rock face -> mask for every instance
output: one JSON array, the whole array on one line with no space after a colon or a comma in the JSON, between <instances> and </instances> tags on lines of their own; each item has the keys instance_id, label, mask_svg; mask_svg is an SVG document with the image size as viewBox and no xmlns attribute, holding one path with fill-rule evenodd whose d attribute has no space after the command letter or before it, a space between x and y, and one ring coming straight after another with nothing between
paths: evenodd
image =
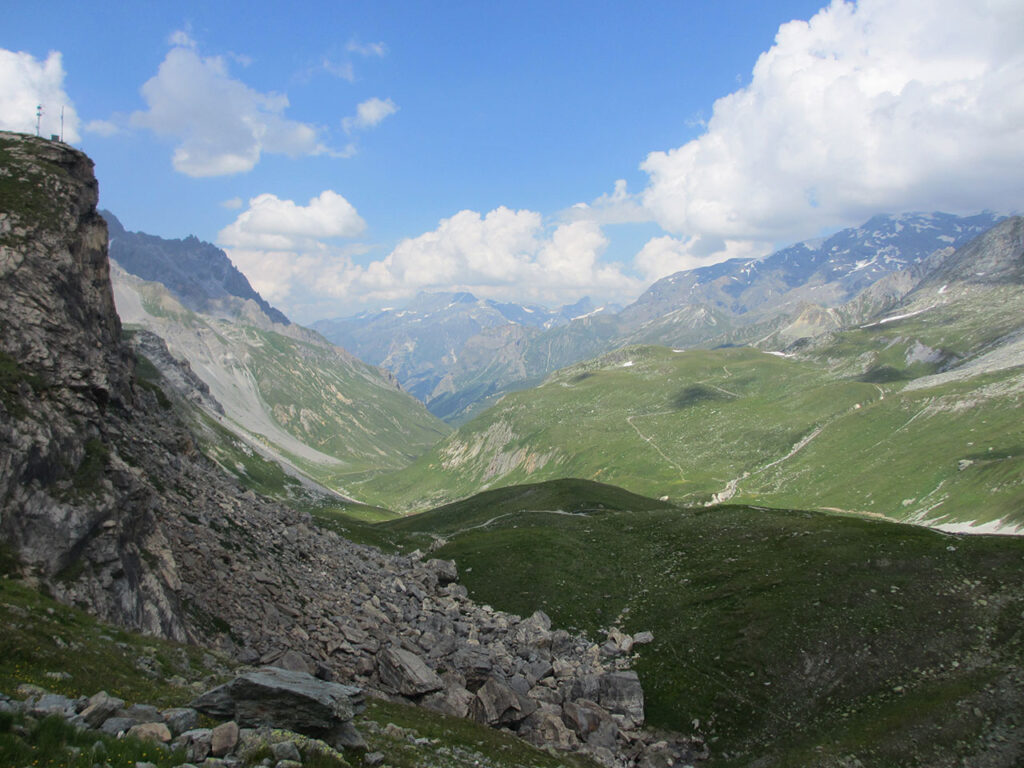
<instances>
[{"instance_id":1,"label":"rock face","mask_svg":"<svg viewBox=\"0 0 1024 768\"><path fill-rule=\"evenodd\" d=\"M520 732L536 743L583 750L609 765L632 765L642 753L643 695L636 677L629 672L622 637L602 648L583 637L554 629L543 612L524 619L473 603L459 582L455 564L392 556L316 528L309 515L264 500L238 486L197 451L195 441L159 392L134 380L133 355L121 340L108 277L103 222L95 212L96 188L89 159L69 147L31 137L0 133L0 499L0 536L20 561L21 574L46 586L61 600L83 604L105 619L145 632L217 646L243 662L303 669ZM264 672L232 682L231 696L270 684ZM231 718L259 719L262 704L234 703ZM101 720L117 704L97 698L90 717ZM130 728L136 722L107 717L103 727ZM357 735L339 729L332 738L358 744ZM272 677L302 674L278 670Z\"/></svg>"}]
</instances>

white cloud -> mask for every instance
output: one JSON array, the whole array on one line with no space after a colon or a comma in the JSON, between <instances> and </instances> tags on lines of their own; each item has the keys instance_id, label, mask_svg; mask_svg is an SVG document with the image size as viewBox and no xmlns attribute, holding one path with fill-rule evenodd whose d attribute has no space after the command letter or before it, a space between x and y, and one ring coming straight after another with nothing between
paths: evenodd
<instances>
[{"instance_id":1,"label":"white cloud","mask_svg":"<svg viewBox=\"0 0 1024 768\"><path fill-rule=\"evenodd\" d=\"M37 105L44 107L38 130L41 136L61 135L61 109L63 108L63 136L66 142L75 142L79 140L79 119L73 104L64 89L64 72L61 52L51 51L44 60L37 60L29 53L0 49L0 129L35 134L37 122Z\"/></svg>"},{"instance_id":2,"label":"white cloud","mask_svg":"<svg viewBox=\"0 0 1024 768\"><path fill-rule=\"evenodd\" d=\"M881 211L1007 209L1024 207L1024 28L1024 4L1019 0L929 0L862 0L856 4L835 0L808 22L796 21L780 26L774 46L759 58L749 85L717 101L704 135L674 150L651 153L641 166L651 178L642 200L659 224L671 233L735 241L800 239L828 226L849 225ZM644 258L653 266L655 249L667 254L663 245L653 245Z\"/></svg>"},{"instance_id":3,"label":"white cloud","mask_svg":"<svg viewBox=\"0 0 1024 768\"><path fill-rule=\"evenodd\" d=\"M626 180L620 179L615 182L613 192L603 194L590 203L578 203L561 213L561 218L571 221L578 220L590 220L602 225L638 222L647 222L652 220L651 213L642 206L639 196L628 192Z\"/></svg>"},{"instance_id":4,"label":"white cloud","mask_svg":"<svg viewBox=\"0 0 1024 768\"><path fill-rule=\"evenodd\" d=\"M220 243L228 247L230 256L258 290L298 319L315 306L319 315L344 313L354 308L409 298L421 290L468 290L482 297L534 301L551 305L566 304L588 294L597 298L639 294L645 284L623 273L619 265L601 263L598 258L608 243L598 224L592 221L566 222L549 230L538 212L500 207L484 215L467 209L439 222L437 229L400 242L387 256L365 264L357 264L352 257L369 249L360 245L331 246L323 242L310 222L294 215L294 204L268 195L250 201L250 208L220 234ZM291 213L282 220L268 214L246 216L251 212L268 208ZM339 228L344 230L344 236L358 235L358 230Z\"/></svg>"},{"instance_id":5,"label":"white cloud","mask_svg":"<svg viewBox=\"0 0 1024 768\"><path fill-rule=\"evenodd\" d=\"M273 251L300 250L315 249L322 239L357 237L365 228L365 222L350 203L342 196L331 190L325 190L318 196L310 199L307 205L301 206L290 200L283 200L272 194L266 193L250 199L248 209L241 213L232 224L220 231L218 241L225 246Z\"/></svg>"},{"instance_id":6,"label":"white cloud","mask_svg":"<svg viewBox=\"0 0 1024 768\"><path fill-rule=\"evenodd\" d=\"M354 130L364 130L376 126L387 117L398 111L398 107L390 98L384 100L374 97L358 104L355 117L347 117L342 120L345 131L350 133Z\"/></svg>"},{"instance_id":7,"label":"white cloud","mask_svg":"<svg viewBox=\"0 0 1024 768\"><path fill-rule=\"evenodd\" d=\"M769 242L746 240L732 240L726 241L710 236L678 239L670 236L660 236L648 241L634 259L634 266L648 284L677 272L717 263L731 258L758 258L768 254L772 248Z\"/></svg>"},{"instance_id":8,"label":"white cloud","mask_svg":"<svg viewBox=\"0 0 1024 768\"><path fill-rule=\"evenodd\" d=\"M264 152L293 156L330 153L320 142L317 127L285 118L284 113L289 103L286 95L259 92L231 77L224 57L200 57L193 41L183 32L172 34L173 45L155 75L142 86L142 94L148 106L148 110L132 113L131 123L177 141L172 161L175 169L189 176L200 177L234 174L251 170Z\"/></svg>"}]
</instances>

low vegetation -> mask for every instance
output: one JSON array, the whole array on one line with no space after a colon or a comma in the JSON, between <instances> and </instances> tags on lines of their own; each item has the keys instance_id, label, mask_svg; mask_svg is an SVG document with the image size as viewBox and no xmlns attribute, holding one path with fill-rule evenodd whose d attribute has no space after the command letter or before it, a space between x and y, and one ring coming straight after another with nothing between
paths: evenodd
<instances>
[{"instance_id":1,"label":"low vegetation","mask_svg":"<svg viewBox=\"0 0 1024 768\"><path fill-rule=\"evenodd\" d=\"M494 491L431 513L384 525L426 542L439 530L450 538L436 555L455 559L474 598L520 615L542 607L558 625L584 630L600 643L602 630L614 624L630 632L653 631L655 643L641 647L636 662L647 696L649 724L659 728L704 734L712 745L715 766L792 766L835 765L852 754L866 767L955 765L994 739L1019 740L1017 712L1024 697L1024 631L1024 541L1007 537L953 536L917 527L855 517L734 505L709 509L678 509L649 500L630 509L610 500L598 508L604 488L573 481ZM586 502L575 514L558 514L581 491Z\"/></svg>"}]
</instances>

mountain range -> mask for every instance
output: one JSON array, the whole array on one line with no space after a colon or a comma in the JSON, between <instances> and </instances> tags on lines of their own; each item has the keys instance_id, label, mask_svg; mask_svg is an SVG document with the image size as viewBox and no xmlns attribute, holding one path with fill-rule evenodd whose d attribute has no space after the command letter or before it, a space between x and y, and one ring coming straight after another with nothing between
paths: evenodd
<instances>
[{"instance_id":1,"label":"mountain range","mask_svg":"<svg viewBox=\"0 0 1024 768\"><path fill-rule=\"evenodd\" d=\"M798 243L760 259L734 259L706 267L679 272L657 281L628 307L595 307L589 302L555 311L478 300L467 294L421 294L409 307L318 322L313 326L331 340L364 359L392 370L406 389L425 402L432 413L453 424L462 423L507 392L535 385L554 370L630 344L650 343L687 347L753 342L776 329L796 323L807 333L831 330L843 324L833 311L885 277L914 268L935 252L958 248L995 224L1001 217L986 213L963 217L940 213L875 216L860 227L845 229L820 240Z\"/></svg>"}]
</instances>

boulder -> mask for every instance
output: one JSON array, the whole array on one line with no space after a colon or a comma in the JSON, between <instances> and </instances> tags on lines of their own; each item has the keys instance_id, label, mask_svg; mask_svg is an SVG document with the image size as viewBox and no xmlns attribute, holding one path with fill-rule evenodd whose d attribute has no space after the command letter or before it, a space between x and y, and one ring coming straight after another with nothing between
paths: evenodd
<instances>
[{"instance_id":1,"label":"boulder","mask_svg":"<svg viewBox=\"0 0 1024 768\"><path fill-rule=\"evenodd\" d=\"M238 743L240 730L237 722L233 721L223 723L212 729L210 736L210 752L215 757L222 757L229 754L234 750Z\"/></svg>"},{"instance_id":2,"label":"boulder","mask_svg":"<svg viewBox=\"0 0 1024 768\"><path fill-rule=\"evenodd\" d=\"M414 697L442 689L444 684L440 677L426 663L421 657L410 651L396 647L386 649L378 655L378 673L383 686L404 696Z\"/></svg>"},{"instance_id":3,"label":"boulder","mask_svg":"<svg viewBox=\"0 0 1024 768\"><path fill-rule=\"evenodd\" d=\"M198 697L190 705L198 711L218 718L235 720L240 726L281 728L323 739L333 745L340 739L354 742L353 728L346 728L355 714L364 708L362 691L358 688L320 680L307 673L266 667L243 675Z\"/></svg>"},{"instance_id":4,"label":"boulder","mask_svg":"<svg viewBox=\"0 0 1024 768\"><path fill-rule=\"evenodd\" d=\"M638 726L644 722L644 694L636 672L629 670L606 673L599 678L599 690L597 702L611 713L624 715L629 718Z\"/></svg>"},{"instance_id":5,"label":"boulder","mask_svg":"<svg viewBox=\"0 0 1024 768\"><path fill-rule=\"evenodd\" d=\"M520 728L527 740L537 746L551 746L557 749L565 751L573 750L579 748L579 742L575 734L566 727L557 709L553 708L543 707L527 717Z\"/></svg>"},{"instance_id":6,"label":"boulder","mask_svg":"<svg viewBox=\"0 0 1024 768\"><path fill-rule=\"evenodd\" d=\"M583 699L572 702L568 702L564 705L562 713L563 720L578 736L583 741L594 747L602 747L611 749L615 747L618 728L607 711L594 702Z\"/></svg>"},{"instance_id":7,"label":"boulder","mask_svg":"<svg viewBox=\"0 0 1024 768\"><path fill-rule=\"evenodd\" d=\"M430 694L421 701L422 705L430 709L455 717L464 718L468 716L470 707L475 695L462 686L458 685L449 685L442 690Z\"/></svg>"},{"instance_id":8,"label":"boulder","mask_svg":"<svg viewBox=\"0 0 1024 768\"><path fill-rule=\"evenodd\" d=\"M162 711L161 716L173 735L177 736L198 726L198 712L191 708L171 708Z\"/></svg>"},{"instance_id":9,"label":"boulder","mask_svg":"<svg viewBox=\"0 0 1024 768\"><path fill-rule=\"evenodd\" d=\"M519 722L537 710L539 705L533 700L518 693L506 683L492 676L477 692L470 706L470 716L478 722L491 725L511 724Z\"/></svg>"},{"instance_id":10,"label":"boulder","mask_svg":"<svg viewBox=\"0 0 1024 768\"><path fill-rule=\"evenodd\" d=\"M127 732L127 736L137 738L141 740L162 743L169 743L172 737L169 728L163 723L149 722L139 724L131 727Z\"/></svg>"},{"instance_id":11,"label":"boulder","mask_svg":"<svg viewBox=\"0 0 1024 768\"><path fill-rule=\"evenodd\" d=\"M125 704L124 700L111 696L103 690L88 699L87 707L80 713L83 719L90 728L97 729L102 725L104 721L115 714Z\"/></svg>"},{"instance_id":12,"label":"boulder","mask_svg":"<svg viewBox=\"0 0 1024 768\"><path fill-rule=\"evenodd\" d=\"M437 577L438 583L441 587L458 582L459 578L456 563L452 560L431 559L425 563Z\"/></svg>"}]
</instances>

